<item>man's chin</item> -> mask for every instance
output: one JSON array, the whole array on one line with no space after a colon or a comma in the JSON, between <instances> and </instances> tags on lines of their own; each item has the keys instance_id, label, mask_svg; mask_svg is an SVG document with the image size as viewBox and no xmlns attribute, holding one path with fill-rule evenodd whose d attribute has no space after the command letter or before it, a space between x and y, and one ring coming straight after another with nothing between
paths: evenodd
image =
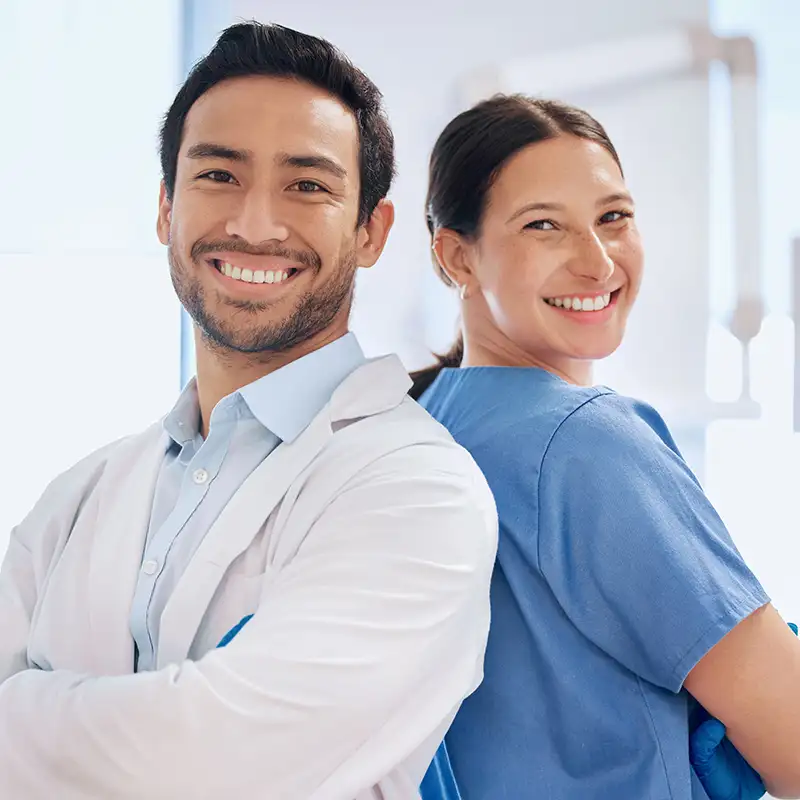
<instances>
[{"instance_id":1,"label":"man's chin","mask_svg":"<svg viewBox=\"0 0 800 800\"><path fill-rule=\"evenodd\" d=\"M307 340L313 337L315 333L298 324L295 319L282 319L274 324L265 323L263 311L259 316L258 325L247 325L249 312L245 311L236 311L230 320L223 321L215 317L204 317L195 321L205 343L217 352L248 357L271 357L277 354L290 352Z\"/></svg>"},{"instance_id":2,"label":"man's chin","mask_svg":"<svg viewBox=\"0 0 800 800\"><path fill-rule=\"evenodd\" d=\"M204 328L202 332L203 340L217 350L233 354L238 354L246 356L255 356L283 351L282 343L273 337L260 332L249 335L240 331L232 336L218 330Z\"/></svg>"}]
</instances>

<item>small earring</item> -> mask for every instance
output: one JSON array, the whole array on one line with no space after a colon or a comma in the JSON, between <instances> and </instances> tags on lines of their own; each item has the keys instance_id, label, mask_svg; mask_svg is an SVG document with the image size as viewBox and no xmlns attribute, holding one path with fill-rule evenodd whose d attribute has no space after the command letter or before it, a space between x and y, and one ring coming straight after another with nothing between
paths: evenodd
<instances>
[{"instance_id":1,"label":"small earring","mask_svg":"<svg viewBox=\"0 0 800 800\"><path fill-rule=\"evenodd\" d=\"M466 284L459 286L459 295L461 299L461 300L465 300L467 297L467 286Z\"/></svg>"}]
</instances>

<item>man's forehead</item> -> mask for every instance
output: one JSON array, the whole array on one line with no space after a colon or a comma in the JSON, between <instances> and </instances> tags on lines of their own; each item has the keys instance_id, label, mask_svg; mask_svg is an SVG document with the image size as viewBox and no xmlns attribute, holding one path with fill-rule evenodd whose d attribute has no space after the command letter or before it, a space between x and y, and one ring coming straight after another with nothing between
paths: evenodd
<instances>
[{"instance_id":1,"label":"man's forehead","mask_svg":"<svg viewBox=\"0 0 800 800\"><path fill-rule=\"evenodd\" d=\"M194 103L186 118L183 137L184 151L198 142L212 141L237 150L248 151L256 158L271 157L280 152L310 151L322 148L345 163L346 168L351 168L358 158L358 130L354 115L344 104L324 90L296 80L259 76L249 76L225 81L211 88Z\"/></svg>"}]
</instances>

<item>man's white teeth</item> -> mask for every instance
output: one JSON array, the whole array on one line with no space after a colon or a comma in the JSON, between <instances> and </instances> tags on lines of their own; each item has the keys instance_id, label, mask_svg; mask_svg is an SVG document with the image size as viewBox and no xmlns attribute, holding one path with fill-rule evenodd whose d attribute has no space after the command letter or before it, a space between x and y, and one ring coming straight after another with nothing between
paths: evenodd
<instances>
[{"instance_id":1,"label":"man's white teeth","mask_svg":"<svg viewBox=\"0 0 800 800\"><path fill-rule=\"evenodd\" d=\"M266 283L270 284L285 281L290 275L290 271L286 270L257 270L243 269L233 266L229 263L225 262L217 262L219 271L228 277L248 283Z\"/></svg>"},{"instance_id":2,"label":"man's white teeth","mask_svg":"<svg viewBox=\"0 0 800 800\"><path fill-rule=\"evenodd\" d=\"M603 309L610 304L611 293L608 293L600 296L582 298L578 297L547 298L546 302L553 306L574 311L598 311Z\"/></svg>"}]
</instances>

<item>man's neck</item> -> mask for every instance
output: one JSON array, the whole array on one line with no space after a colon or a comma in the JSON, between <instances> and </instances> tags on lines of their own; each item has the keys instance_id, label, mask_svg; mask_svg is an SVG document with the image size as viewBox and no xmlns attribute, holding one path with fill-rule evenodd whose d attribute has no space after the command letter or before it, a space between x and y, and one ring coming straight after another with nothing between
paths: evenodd
<instances>
[{"instance_id":1,"label":"man's neck","mask_svg":"<svg viewBox=\"0 0 800 800\"><path fill-rule=\"evenodd\" d=\"M313 338L287 351L270 353L246 354L222 350L207 343L199 333L195 330L195 342L198 396L200 409L200 428L203 438L207 438L211 414L216 405L225 397L294 361L329 344L344 335L347 331L331 333Z\"/></svg>"}]
</instances>

